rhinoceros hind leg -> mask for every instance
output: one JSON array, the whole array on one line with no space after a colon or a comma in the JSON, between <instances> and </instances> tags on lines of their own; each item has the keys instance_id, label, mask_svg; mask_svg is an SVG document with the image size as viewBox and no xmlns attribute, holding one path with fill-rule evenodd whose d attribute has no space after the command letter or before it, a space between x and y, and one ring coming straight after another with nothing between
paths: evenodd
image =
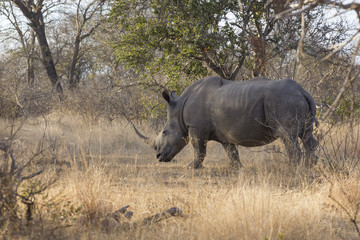
<instances>
[{"instance_id":1,"label":"rhinoceros hind leg","mask_svg":"<svg viewBox=\"0 0 360 240\"><path fill-rule=\"evenodd\" d=\"M300 164L301 156L301 151L298 139L298 136L292 136L286 135L288 136L282 136L281 138L284 143L286 151L290 160L291 161L292 161L296 164Z\"/></svg>"},{"instance_id":2,"label":"rhinoceros hind leg","mask_svg":"<svg viewBox=\"0 0 360 240\"><path fill-rule=\"evenodd\" d=\"M318 158L315 154L315 151L318 145L318 143L316 139L314 137L312 133L312 127L306 129L305 133L300 135L301 140L302 140L305 151L306 164L310 166L313 166L317 164Z\"/></svg>"},{"instance_id":3,"label":"rhinoceros hind leg","mask_svg":"<svg viewBox=\"0 0 360 240\"><path fill-rule=\"evenodd\" d=\"M224 148L231 162L231 166L236 169L238 169L242 167L243 166L239 158L238 149L237 151L236 145L229 143L222 143L222 145Z\"/></svg>"}]
</instances>

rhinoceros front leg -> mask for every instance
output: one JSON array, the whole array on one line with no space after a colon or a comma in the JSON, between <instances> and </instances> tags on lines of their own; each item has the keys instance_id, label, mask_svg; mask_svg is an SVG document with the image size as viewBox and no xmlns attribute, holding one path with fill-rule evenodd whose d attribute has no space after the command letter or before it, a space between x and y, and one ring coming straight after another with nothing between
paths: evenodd
<instances>
[{"instance_id":1,"label":"rhinoceros front leg","mask_svg":"<svg viewBox=\"0 0 360 240\"><path fill-rule=\"evenodd\" d=\"M235 168L241 168L242 166L242 164L239 158L238 149L237 151L236 145L235 145L231 143L222 143L222 145L224 148L227 154L227 155L231 162L231 166Z\"/></svg>"},{"instance_id":2,"label":"rhinoceros front leg","mask_svg":"<svg viewBox=\"0 0 360 240\"><path fill-rule=\"evenodd\" d=\"M190 128L189 131L189 133L190 141L193 147L194 151L194 161L188 165L189 168L193 168L196 169L201 168L203 167L202 163L206 155L206 146L207 140L202 132L200 131L199 130Z\"/></svg>"}]
</instances>

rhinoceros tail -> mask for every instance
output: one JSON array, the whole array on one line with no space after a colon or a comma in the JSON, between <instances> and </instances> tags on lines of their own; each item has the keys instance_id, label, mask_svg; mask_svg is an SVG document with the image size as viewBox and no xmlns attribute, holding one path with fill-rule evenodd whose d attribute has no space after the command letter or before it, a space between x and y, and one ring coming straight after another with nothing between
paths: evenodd
<instances>
[{"instance_id":1,"label":"rhinoceros tail","mask_svg":"<svg viewBox=\"0 0 360 240\"><path fill-rule=\"evenodd\" d=\"M312 96L305 90L301 87L300 87L303 95L308 103L309 104L311 117L314 122L316 127L320 126L319 125L319 123L317 119L316 118L316 105L314 100Z\"/></svg>"}]
</instances>

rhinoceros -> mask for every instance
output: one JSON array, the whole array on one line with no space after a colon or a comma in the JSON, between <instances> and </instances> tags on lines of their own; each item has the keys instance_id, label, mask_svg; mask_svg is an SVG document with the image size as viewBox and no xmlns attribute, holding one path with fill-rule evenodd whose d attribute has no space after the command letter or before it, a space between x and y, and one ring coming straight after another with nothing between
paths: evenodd
<instances>
[{"instance_id":1,"label":"rhinoceros","mask_svg":"<svg viewBox=\"0 0 360 240\"><path fill-rule=\"evenodd\" d=\"M207 77L193 83L185 89L181 96L177 97L174 92L165 91L161 94L167 103L167 121L165 127L154 140L143 135L134 127L136 133L156 150L156 158L161 162L170 162L190 141L194 149L194 160L188 167L201 168L206 154L206 145L209 140L217 141L223 146L233 166L238 167L242 166L236 146L254 147L268 144L279 138L284 142L287 153L293 163L299 164L302 155L299 144L298 137L302 140L305 151L305 164L313 164L316 157L314 152L318 144L313 135L313 125L318 122L315 117L316 107L313 97L295 81L290 79L280 80L272 80L264 78L256 78L245 81L231 81L216 77Z\"/></svg>"}]
</instances>

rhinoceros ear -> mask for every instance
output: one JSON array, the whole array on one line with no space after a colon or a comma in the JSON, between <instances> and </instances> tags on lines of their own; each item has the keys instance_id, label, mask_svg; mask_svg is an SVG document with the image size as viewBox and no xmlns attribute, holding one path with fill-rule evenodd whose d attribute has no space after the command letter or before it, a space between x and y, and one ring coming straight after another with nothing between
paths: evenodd
<instances>
[{"instance_id":1,"label":"rhinoceros ear","mask_svg":"<svg viewBox=\"0 0 360 240\"><path fill-rule=\"evenodd\" d=\"M165 89L162 93L163 98L169 103L170 103L171 99L169 92L166 90Z\"/></svg>"},{"instance_id":2,"label":"rhinoceros ear","mask_svg":"<svg viewBox=\"0 0 360 240\"><path fill-rule=\"evenodd\" d=\"M177 94L176 96L175 92L170 92L166 90L162 92L162 95L164 99L169 103L167 104L171 104L175 102L177 98Z\"/></svg>"}]
</instances>

